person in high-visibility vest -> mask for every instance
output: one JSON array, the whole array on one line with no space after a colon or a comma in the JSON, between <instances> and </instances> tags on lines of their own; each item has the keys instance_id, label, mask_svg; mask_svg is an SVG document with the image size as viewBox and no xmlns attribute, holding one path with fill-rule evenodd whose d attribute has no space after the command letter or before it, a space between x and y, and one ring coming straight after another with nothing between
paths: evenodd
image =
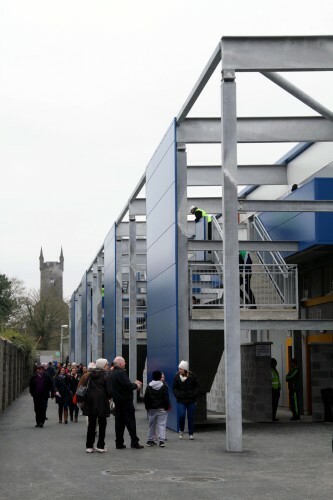
<instances>
[{"instance_id":1,"label":"person in high-visibility vest","mask_svg":"<svg viewBox=\"0 0 333 500\"><path fill-rule=\"evenodd\" d=\"M208 235L208 240L212 240L212 217L206 212L204 210L194 206L191 206L190 211L191 214L195 215L195 223L199 222L203 217L206 218L207 223Z\"/></svg>"},{"instance_id":2,"label":"person in high-visibility vest","mask_svg":"<svg viewBox=\"0 0 333 500\"><path fill-rule=\"evenodd\" d=\"M300 419L300 409L299 386L300 372L297 363L297 359L293 358L290 364L290 369L286 377L286 381L288 382L289 394L290 409L292 412L292 416L291 420L295 421Z\"/></svg>"},{"instance_id":3,"label":"person in high-visibility vest","mask_svg":"<svg viewBox=\"0 0 333 500\"><path fill-rule=\"evenodd\" d=\"M277 361L274 357L271 360L271 364L272 386L272 421L278 421L278 418L276 418L277 408L278 408L278 404L280 397L281 386L279 374L277 370L276 371Z\"/></svg>"}]
</instances>

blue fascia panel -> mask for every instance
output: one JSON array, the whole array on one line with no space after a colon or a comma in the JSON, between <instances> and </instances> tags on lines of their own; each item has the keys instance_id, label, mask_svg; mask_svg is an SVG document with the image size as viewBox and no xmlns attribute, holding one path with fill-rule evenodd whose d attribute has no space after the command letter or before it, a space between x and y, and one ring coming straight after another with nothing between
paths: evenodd
<instances>
[{"instance_id":1,"label":"blue fascia panel","mask_svg":"<svg viewBox=\"0 0 333 500\"><path fill-rule=\"evenodd\" d=\"M267 212L260 214L260 219L273 240L286 240L299 242L299 252L317 245L333 244L333 213L295 212ZM310 181L288 195L283 199L304 200L333 200L333 178L315 178ZM283 252L284 256L292 255L294 252Z\"/></svg>"},{"instance_id":2,"label":"blue fascia panel","mask_svg":"<svg viewBox=\"0 0 333 500\"><path fill-rule=\"evenodd\" d=\"M176 404L172 392L172 385L173 377L178 365L178 296L177 273L177 236L176 177L177 173L176 156L176 130L174 121L162 141L151 160L146 171L147 239L147 362L148 380L151 380L152 371L159 369L165 373L169 388L173 409L168 419L168 427L176 429L177 425Z\"/></svg>"},{"instance_id":3,"label":"blue fascia panel","mask_svg":"<svg viewBox=\"0 0 333 500\"><path fill-rule=\"evenodd\" d=\"M149 334L149 342L147 342L147 357L149 365L149 372L148 379L150 382L152 371L157 370L164 372L169 389L169 393L172 409L168 416L168 420L167 425L169 429L177 430L177 403L172 391L173 380L176 373L175 360L175 355L178 351L178 338L174 334L177 330L177 323L176 319L177 313L177 307L175 305L169 308L147 317L147 323Z\"/></svg>"}]
</instances>

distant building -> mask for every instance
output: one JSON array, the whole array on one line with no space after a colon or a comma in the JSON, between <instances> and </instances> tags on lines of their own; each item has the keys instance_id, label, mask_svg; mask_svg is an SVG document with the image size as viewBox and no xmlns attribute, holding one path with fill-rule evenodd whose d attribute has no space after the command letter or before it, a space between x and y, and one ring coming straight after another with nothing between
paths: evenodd
<instances>
[{"instance_id":1,"label":"distant building","mask_svg":"<svg viewBox=\"0 0 333 500\"><path fill-rule=\"evenodd\" d=\"M40 295L41 299L45 297L50 294L57 298L63 300L63 280L64 262L63 251L61 247L60 262L45 262L44 259L42 248L41 249L39 260L40 264Z\"/></svg>"}]
</instances>

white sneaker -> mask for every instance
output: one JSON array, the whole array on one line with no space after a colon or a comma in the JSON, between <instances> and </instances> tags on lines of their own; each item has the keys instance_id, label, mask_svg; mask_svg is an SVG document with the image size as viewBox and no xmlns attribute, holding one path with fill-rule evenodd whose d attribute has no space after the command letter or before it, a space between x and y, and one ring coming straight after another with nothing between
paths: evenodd
<instances>
[{"instance_id":1,"label":"white sneaker","mask_svg":"<svg viewBox=\"0 0 333 500\"><path fill-rule=\"evenodd\" d=\"M93 453L95 450L92 448L87 448L86 451L86 453Z\"/></svg>"},{"instance_id":2,"label":"white sneaker","mask_svg":"<svg viewBox=\"0 0 333 500\"><path fill-rule=\"evenodd\" d=\"M179 432L179 439L183 439L183 432Z\"/></svg>"},{"instance_id":3,"label":"white sneaker","mask_svg":"<svg viewBox=\"0 0 333 500\"><path fill-rule=\"evenodd\" d=\"M95 451L99 453L104 453L108 451L106 448L102 449L98 448L95 448L94 452Z\"/></svg>"},{"instance_id":4,"label":"white sneaker","mask_svg":"<svg viewBox=\"0 0 333 500\"><path fill-rule=\"evenodd\" d=\"M191 440L195 439L194 438L193 435L190 435L189 438Z\"/></svg>"}]
</instances>

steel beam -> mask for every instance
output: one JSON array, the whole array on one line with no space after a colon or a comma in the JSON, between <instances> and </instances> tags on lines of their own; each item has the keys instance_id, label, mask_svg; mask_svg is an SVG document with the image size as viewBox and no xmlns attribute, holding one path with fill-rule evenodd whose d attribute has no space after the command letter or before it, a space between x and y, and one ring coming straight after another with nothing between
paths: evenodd
<instances>
[{"instance_id":1,"label":"steel beam","mask_svg":"<svg viewBox=\"0 0 333 500\"><path fill-rule=\"evenodd\" d=\"M270 211L279 212L333 212L333 200L303 200L305 201L297 200L239 200L239 213L252 212L272 212Z\"/></svg>"},{"instance_id":2,"label":"steel beam","mask_svg":"<svg viewBox=\"0 0 333 500\"><path fill-rule=\"evenodd\" d=\"M130 263L129 276L129 376L131 380L137 380L137 300L136 263L136 223L135 216L130 215L129 220L129 246L130 254L129 259ZM136 406L136 393L134 390L134 403ZM131 204L130 206L130 214L131 212Z\"/></svg>"},{"instance_id":3,"label":"steel beam","mask_svg":"<svg viewBox=\"0 0 333 500\"><path fill-rule=\"evenodd\" d=\"M271 164L273 165L239 165L237 171L237 181L238 185L256 184L267 185L288 185L287 170L287 165ZM188 186L222 186L221 165L211 165L203 166L195 165L187 167Z\"/></svg>"},{"instance_id":4,"label":"steel beam","mask_svg":"<svg viewBox=\"0 0 333 500\"><path fill-rule=\"evenodd\" d=\"M278 143L283 142L287 143L292 142L331 142L333 139L333 123L321 117L248 117L248 118L237 118L237 143ZM177 135L179 142L198 144L221 143L221 124L219 118L188 118L179 125Z\"/></svg>"},{"instance_id":5,"label":"steel beam","mask_svg":"<svg viewBox=\"0 0 333 500\"><path fill-rule=\"evenodd\" d=\"M257 330L280 331L284 331L288 330L292 331L296 330L313 331L333 331L333 320L240 320L241 330ZM223 320L197 320L191 319L189 326L190 330L195 330L214 331L223 329Z\"/></svg>"},{"instance_id":6,"label":"steel beam","mask_svg":"<svg viewBox=\"0 0 333 500\"><path fill-rule=\"evenodd\" d=\"M239 246L239 250L246 250L251 252L256 251L290 251L297 252L299 247L298 246L298 242L294 241L261 241L243 240L238 242ZM206 240L193 240L189 239L188 242L188 251L223 251L223 241L218 241L214 240L210 241Z\"/></svg>"},{"instance_id":7,"label":"steel beam","mask_svg":"<svg viewBox=\"0 0 333 500\"><path fill-rule=\"evenodd\" d=\"M226 445L228 451L238 452L242 451L242 408L241 383L240 334L239 284L238 243L238 230L237 215L238 207L237 184L236 178L237 174L237 144L236 95L235 74L222 75L221 95L222 138L222 166L223 192L222 209L224 216L223 226L224 238L223 264L224 270L224 316L225 346L225 380L226 402Z\"/></svg>"},{"instance_id":8,"label":"steel beam","mask_svg":"<svg viewBox=\"0 0 333 500\"><path fill-rule=\"evenodd\" d=\"M266 72L262 72L262 75L280 87L317 112L328 120L333 121L333 115L332 111L327 108L307 94L279 74Z\"/></svg>"},{"instance_id":9,"label":"steel beam","mask_svg":"<svg viewBox=\"0 0 333 500\"><path fill-rule=\"evenodd\" d=\"M328 71L333 70L333 36L299 36L297 37L223 37L221 41L222 53L222 70L249 71Z\"/></svg>"},{"instance_id":10,"label":"steel beam","mask_svg":"<svg viewBox=\"0 0 333 500\"><path fill-rule=\"evenodd\" d=\"M219 43L208 62L206 66L201 74L199 78L178 114L176 119L178 123L181 123L186 117L209 80L221 60L221 47L220 43Z\"/></svg>"},{"instance_id":11,"label":"steel beam","mask_svg":"<svg viewBox=\"0 0 333 500\"><path fill-rule=\"evenodd\" d=\"M190 207L193 205L203 209L208 213L213 214L221 213L221 208L222 198L220 197L207 197L205 198L188 198L187 201L187 214L191 213L190 212Z\"/></svg>"},{"instance_id":12,"label":"steel beam","mask_svg":"<svg viewBox=\"0 0 333 500\"><path fill-rule=\"evenodd\" d=\"M122 243L121 239L117 234L116 243L116 260L115 264L116 268L116 278L115 291L116 295L115 299L116 307L115 313L116 317L115 324L115 344L116 356L122 356L122 292Z\"/></svg>"},{"instance_id":13,"label":"steel beam","mask_svg":"<svg viewBox=\"0 0 333 500\"><path fill-rule=\"evenodd\" d=\"M122 237L125 237L129 235L129 223L127 222L122 222L117 225L117 234ZM145 237L146 235L146 222L144 221L136 221L136 231L137 237Z\"/></svg>"},{"instance_id":14,"label":"steel beam","mask_svg":"<svg viewBox=\"0 0 333 500\"><path fill-rule=\"evenodd\" d=\"M127 213L128 213L130 204L134 202L146 182L146 173L145 171L139 182L130 197L128 201L121 212L116 221L117 226L120 222L121 222ZM137 212L133 215L145 215L145 210L143 214Z\"/></svg>"}]
</instances>

